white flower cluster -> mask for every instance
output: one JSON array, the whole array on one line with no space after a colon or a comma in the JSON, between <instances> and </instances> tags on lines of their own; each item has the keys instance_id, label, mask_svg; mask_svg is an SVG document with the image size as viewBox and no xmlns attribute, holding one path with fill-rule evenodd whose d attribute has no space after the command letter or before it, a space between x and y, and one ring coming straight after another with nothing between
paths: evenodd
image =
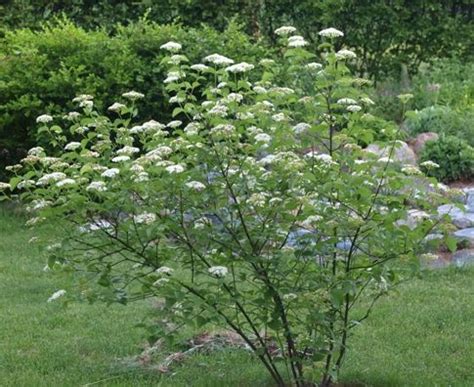
<instances>
[{"instance_id":1,"label":"white flower cluster","mask_svg":"<svg viewBox=\"0 0 474 387\"><path fill-rule=\"evenodd\" d=\"M156 214L152 213L145 213L147 212L140 214L134 216L133 219L135 223L140 224L144 224L149 225L153 223L157 220L157 218Z\"/></svg>"},{"instance_id":2,"label":"white flower cluster","mask_svg":"<svg viewBox=\"0 0 474 387\"><path fill-rule=\"evenodd\" d=\"M246 62L242 62L226 67L226 69L225 70L232 73L243 73L251 70L254 69L254 65L250 64Z\"/></svg>"},{"instance_id":3,"label":"white flower cluster","mask_svg":"<svg viewBox=\"0 0 474 387\"><path fill-rule=\"evenodd\" d=\"M296 28L291 26L283 26L278 28L273 32L277 35L284 36L286 36L295 32L296 32Z\"/></svg>"},{"instance_id":4,"label":"white flower cluster","mask_svg":"<svg viewBox=\"0 0 474 387\"><path fill-rule=\"evenodd\" d=\"M228 270L227 267L221 266L213 266L209 268L208 271L211 275L217 278L221 278L226 276L228 274Z\"/></svg>"},{"instance_id":5,"label":"white flower cluster","mask_svg":"<svg viewBox=\"0 0 474 387\"><path fill-rule=\"evenodd\" d=\"M172 41L170 41L160 46L160 49L163 49L172 52L176 52L182 49L182 45L179 43Z\"/></svg>"},{"instance_id":6,"label":"white flower cluster","mask_svg":"<svg viewBox=\"0 0 474 387\"><path fill-rule=\"evenodd\" d=\"M146 96L144 94L137 92L132 90L132 91L127 92L122 94L123 97L131 100L132 101L139 100L137 99L142 99Z\"/></svg>"},{"instance_id":7,"label":"white flower cluster","mask_svg":"<svg viewBox=\"0 0 474 387\"><path fill-rule=\"evenodd\" d=\"M293 48L303 47L309 44L302 36L297 35L289 37L288 40L288 47Z\"/></svg>"},{"instance_id":8,"label":"white flower cluster","mask_svg":"<svg viewBox=\"0 0 474 387\"><path fill-rule=\"evenodd\" d=\"M343 37L344 35L345 34L341 31L331 27L331 28L324 29L320 31L319 32L318 34L323 37L332 38Z\"/></svg>"},{"instance_id":9,"label":"white flower cluster","mask_svg":"<svg viewBox=\"0 0 474 387\"><path fill-rule=\"evenodd\" d=\"M53 117L47 114L43 114L43 115L38 116L36 120L37 123L48 123L52 121L53 121Z\"/></svg>"},{"instance_id":10,"label":"white flower cluster","mask_svg":"<svg viewBox=\"0 0 474 387\"><path fill-rule=\"evenodd\" d=\"M216 65L230 65L234 63L235 62L231 59L216 53L205 57L203 60L206 62L208 62L212 63Z\"/></svg>"}]
</instances>

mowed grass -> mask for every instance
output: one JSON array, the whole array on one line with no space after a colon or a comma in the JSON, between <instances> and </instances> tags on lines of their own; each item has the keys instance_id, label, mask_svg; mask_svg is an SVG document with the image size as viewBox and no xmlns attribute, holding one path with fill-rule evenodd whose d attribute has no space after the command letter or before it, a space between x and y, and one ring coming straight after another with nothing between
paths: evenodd
<instances>
[{"instance_id":1,"label":"mowed grass","mask_svg":"<svg viewBox=\"0 0 474 387\"><path fill-rule=\"evenodd\" d=\"M128 306L72 303L65 307L58 303L46 303L47 298L56 290L69 287L72 280L70 276L42 272L47 257L34 245L27 242L33 236L46 238L57 233L53 224L35 232L24 227L24 218L0 207L0 386L263 386L273 385L265 371L250 354L239 351L222 351L209 355L199 354L188 359L165 376L125 365L123 359L136 355L143 349L147 332L134 326L146 315L155 312L149 302L136 303ZM474 268L459 270L451 269L427 273L421 278L402 285L397 292L379 302L370 319L354 331L350 351L341 376L343 382L372 386L474 386Z\"/></svg>"}]
</instances>

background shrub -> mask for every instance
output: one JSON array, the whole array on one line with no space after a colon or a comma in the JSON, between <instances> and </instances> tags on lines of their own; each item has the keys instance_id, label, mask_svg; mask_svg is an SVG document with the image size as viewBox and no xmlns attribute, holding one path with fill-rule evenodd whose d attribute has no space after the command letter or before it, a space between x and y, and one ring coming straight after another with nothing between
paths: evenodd
<instances>
[{"instance_id":1,"label":"background shrub","mask_svg":"<svg viewBox=\"0 0 474 387\"><path fill-rule=\"evenodd\" d=\"M87 31L66 20L46 26L40 31L25 29L7 32L0 44L0 169L16 160L37 141L42 144L41 138L37 139L35 119L46 111L54 113L64 112L64 107L74 109L71 100L78 94L92 94L96 105L101 108L111 105L114 97L132 89L146 93L147 99L140 111L140 118L168 119L172 114L172 108L163 97L166 93L162 81L164 77L163 66L159 66L164 54L158 47L170 40L184 41L189 60L196 64L205 56L215 52L253 62L256 55L263 58L268 50L261 45L253 44L248 36L241 32L237 24L230 24L226 30L219 32L208 27L197 29L171 25L161 26L144 20L127 26L119 26L114 34L110 35L104 30Z\"/></svg>"},{"instance_id":2,"label":"background shrub","mask_svg":"<svg viewBox=\"0 0 474 387\"><path fill-rule=\"evenodd\" d=\"M451 57L472 58L474 37L472 0L395 0L390 2L382 0L301 0L296 2L291 0L262 0L258 1L236 0L217 1L205 0L162 0L158 1L92 0L5 0L3 7L2 24L10 28L27 27L37 28L41 21L50 20L59 14L64 13L75 22L86 28L106 27L110 32L116 29L116 23L126 24L137 20L147 11L150 19L160 23L178 22L196 27L204 23L223 31L229 20L234 18L244 25L246 32L254 36L263 36L275 41L274 30L283 24L295 25L315 46L321 42L316 32L331 25L345 30L347 36L337 44L353 46L361 59L356 66L360 74L367 73L377 81L386 75L399 75L401 65L405 63L410 73L415 73L422 62L430 62L437 57Z\"/></svg>"},{"instance_id":3,"label":"background shrub","mask_svg":"<svg viewBox=\"0 0 474 387\"><path fill-rule=\"evenodd\" d=\"M438 164L440 167L436 169L429 169L427 173L442 181L447 182L463 179L467 180L474 177L474 148L470 146L463 140L453 136L442 136L437 140L427 142L421 154L421 162L431 160Z\"/></svg>"},{"instance_id":4,"label":"background shrub","mask_svg":"<svg viewBox=\"0 0 474 387\"><path fill-rule=\"evenodd\" d=\"M418 111L412 111L407 113L407 119L406 124L412 136L425 132L434 132L441 134L456 136L467 141L471 146L474 145L474 109L468 109L457 111L447 106L431 106Z\"/></svg>"}]
</instances>

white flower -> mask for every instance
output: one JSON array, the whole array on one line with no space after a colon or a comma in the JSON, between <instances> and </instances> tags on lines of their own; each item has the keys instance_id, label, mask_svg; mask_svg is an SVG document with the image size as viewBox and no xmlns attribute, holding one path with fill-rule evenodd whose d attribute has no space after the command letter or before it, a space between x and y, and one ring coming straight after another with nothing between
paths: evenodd
<instances>
[{"instance_id":1,"label":"white flower","mask_svg":"<svg viewBox=\"0 0 474 387\"><path fill-rule=\"evenodd\" d=\"M112 168L105 170L101 175L102 177L113 178L118 175L119 175L120 171L120 169L116 168Z\"/></svg>"},{"instance_id":2,"label":"white flower","mask_svg":"<svg viewBox=\"0 0 474 387\"><path fill-rule=\"evenodd\" d=\"M254 65L250 64L246 62L241 62L228 67L227 66L225 70L232 73L241 73L249 71L253 69L254 69Z\"/></svg>"},{"instance_id":3,"label":"white flower","mask_svg":"<svg viewBox=\"0 0 474 387\"><path fill-rule=\"evenodd\" d=\"M402 172L408 175L417 175L422 174L420 170L417 167L409 165L407 165L402 168L401 169Z\"/></svg>"},{"instance_id":4,"label":"white flower","mask_svg":"<svg viewBox=\"0 0 474 387\"><path fill-rule=\"evenodd\" d=\"M357 105L350 105L346 107L346 110L350 112L358 112L362 109L361 106Z\"/></svg>"},{"instance_id":5,"label":"white flower","mask_svg":"<svg viewBox=\"0 0 474 387\"><path fill-rule=\"evenodd\" d=\"M345 49L340 49L336 54L336 58L339 59L355 59L357 56L353 51Z\"/></svg>"},{"instance_id":6,"label":"white flower","mask_svg":"<svg viewBox=\"0 0 474 387\"><path fill-rule=\"evenodd\" d=\"M165 266L163 266L155 270L155 273L160 274L160 275L163 274L171 275L174 271L172 268Z\"/></svg>"},{"instance_id":7,"label":"white flower","mask_svg":"<svg viewBox=\"0 0 474 387\"><path fill-rule=\"evenodd\" d=\"M80 117L80 113L75 111L71 111L73 112L70 112L66 115L63 118L67 120L72 121Z\"/></svg>"},{"instance_id":8,"label":"white flower","mask_svg":"<svg viewBox=\"0 0 474 387\"><path fill-rule=\"evenodd\" d=\"M58 182L56 184L57 187L61 187L69 185L73 185L77 182L75 180L70 178L65 178L67 179L61 180Z\"/></svg>"},{"instance_id":9,"label":"white flower","mask_svg":"<svg viewBox=\"0 0 474 387\"><path fill-rule=\"evenodd\" d=\"M204 58L204 61L212 63L218 65L230 65L234 63L235 62L231 59L221 55L217 54L213 54Z\"/></svg>"},{"instance_id":10,"label":"white flower","mask_svg":"<svg viewBox=\"0 0 474 387\"><path fill-rule=\"evenodd\" d=\"M182 46L181 44L173 41L170 41L160 46L160 49L163 49L172 52L176 52L180 50L181 50Z\"/></svg>"},{"instance_id":11,"label":"white flower","mask_svg":"<svg viewBox=\"0 0 474 387\"><path fill-rule=\"evenodd\" d=\"M222 266L213 266L208 269L208 272L213 276L217 278L221 278L227 275L228 274L228 270L226 267Z\"/></svg>"},{"instance_id":12,"label":"white flower","mask_svg":"<svg viewBox=\"0 0 474 387\"><path fill-rule=\"evenodd\" d=\"M177 164L175 165L171 165L165 168L166 171L171 174L176 174L181 173L184 171L184 167L181 165Z\"/></svg>"},{"instance_id":13,"label":"white flower","mask_svg":"<svg viewBox=\"0 0 474 387\"><path fill-rule=\"evenodd\" d=\"M36 185L41 186L42 186L59 181L64 179L67 177L64 173L60 172L55 172L47 174L46 174L41 177L37 182Z\"/></svg>"},{"instance_id":14,"label":"white flower","mask_svg":"<svg viewBox=\"0 0 474 387\"><path fill-rule=\"evenodd\" d=\"M423 162L419 165L421 166L429 169L434 168L438 168L440 167L439 164L436 163L430 160Z\"/></svg>"},{"instance_id":15,"label":"white flower","mask_svg":"<svg viewBox=\"0 0 474 387\"><path fill-rule=\"evenodd\" d=\"M174 96L170 98L169 101L170 104L181 103L185 101L185 98L184 97Z\"/></svg>"},{"instance_id":16,"label":"white flower","mask_svg":"<svg viewBox=\"0 0 474 387\"><path fill-rule=\"evenodd\" d=\"M107 190L107 188L105 182L101 181L93 181L87 186L86 190L89 191L94 191L103 192Z\"/></svg>"},{"instance_id":17,"label":"white flower","mask_svg":"<svg viewBox=\"0 0 474 387\"><path fill-rule=\"evenodd\" d=\"M54 293L48 298L47 303L52 302L61 297L65 295L66 293L66 291L62 289L63 290L59 290Z\"/></svg>"},{"instance_id":18,"label":"white flower","mask_svg":"<svg viewBox=\"0 0 474 387\"><path fill-rule=\"evenodd\" d=\"M284 36L294 33L296 30L296 28L291 26L283 26L278 28L273 32L277 35Z\"/></svg>"},{"instance_id":19,"label":"white flower","mask_svg":"<svg viewBox=\"0 0 474 387\"><path fill-rule=\"evenodd\" d=\"M171 56L168 62L169 63L176 65L178 65L182 62L188 62L187 56L181 55L176 54Z\"/></svg>"},{"instance_id":20,"label":"white flower","mask_svg":"<svg viewBox=\"0 0 474 387\"><path fill-rule=\"evenodd\" d=\"M225 101L228 102L241 102L243 99L244 98L242 94L238 93L230 93L225 97Z\"/></svg>"},{"instance_id":21,"label":"white flower","mask_svg":"<svg viewBox=\"0 0 474 387\"><path fill-rule=\"evenodd\" d=\"M344 35L344 33L343 32L331 27L331 28L324 29L320 31L319 32L318 34L323 37L335 38L336 37L343 37Z\"/></svg>"},{"instance_id":22,"label":"white flower","mask_svg":"<svg viewBox=\"0 0 474 387\"><path fill-rule=\"evenodd\" d=\"M53 117L49 115L45 114L38 116L36 120L37 123L47 123L53 121Z\"/></svg>"},{"instance_id":23,"label":"white flower","mask_svg":"<svg viewBox=\"0 0 474 387\"><path fill-rule=\"evenodd\" d=\"M3 191L7 189L11 189L11 185L7 183L1 182L0 183L0 191Z\"/></svg>"},{"instance_id":24,"label":"white flower","mask_svg":"<svg viewBox=\"0 0 474 387\"><path fill-rule=\"evenodd\" d=\"M382 157L378 159L378 162L383 163L389 163L394 162L393 160L388 157L384 156L386 157Z\"/></svg>"},{"instance_id":25,"label":"white flower","mask_svg":"<svg viewBox=\"0 0 474 387\"><path fill-rule=\"evenodd\" d=\"M138 99L141 99L145 97L144 94L137 92L132 90L132 91L127 92L122 94L123 97L131 100L134 101Z\"/></svg>"},{"instance_id":26,"label":"white flower","mask_svg":"<svg viewBox=\"0 0 474 387\"><path fill-rule=\"evenodd\" d=\"M117 156L113 158L112 159L111 161L115 163L123 162L131 160L130 159L130 157L125 155L121 155L123 156Z\"/></svg>"},{"instance_id":27,"label":"white flower","mask_svg":"<svg viewBox=\"0 0 474 387\"><path fill-rule=\"evenodd\" d=\"M93 99L93 96L91 95L86 94L82 94L76 97L71 101L76 102L80 102L89 101Z\"/></svg>"},{"instance_id":28,"label":"white flower","mask_svg":"<svg viewBox=\"0 0 474 387\"><path fill-rule=\"evenodd\" d=\"M312 126L306 123L302 122L300 123L299 123L292 128L293 130L296 134L300 134L305 132L309 130L311 127Z\"/></svg>"},{"instance_id":29,"label":"white flower","mask_svg":"<svg viewBox=\"0 0 474 387\"><path fill-rule=\"evenodd\" d=\"M264 133L260 133L256 135L255 138L256 141L259 142L269 143L272 139L273 138L269 135Z\"/></svg>"},{"instance_id":30,"label":"white flower","mask_svg":"<svg viewBox=\"0 0 474 387\"><path fill-rule=\"evenodd\" d=\"M222 104L216 104L213 108L208 111L208 114L217 116L222 117L227 117L228 107Z\"/></svg>"},{"instance_id":31,"label":"white flower","mask_svg":"<svg viewBox=\"0 0 474 387\"><path fill-rule=\"evenodd\" d=\"M273 115L272 118L274 121L279 122L285 121L287 119L284 113L280 113Z\"/></svg>"},{"instance_id":32,"label":"white flower","mask_svg":"<svg viewBox=\"0 0 474 387\"><path fill-rule=\"evenodd\" d=\"M176 128L182 125L182 121L178 120L174 120L170 122L166 125L166 126L170 128Z\"/></svg>"},{"instance_id":33,"label":"white flower","mask_svg":"<svg viewBox=\"0 0 474 387\"><path fill-rule=\"evenodd\" d=\"M252 89L258 94L263 94L267 93L267 91L264 87L260 86L256 86Z\"/></svg>"},{"instance_id":34,"label":"white flower","mask_svg":"<svg viewBox=\"0 0 474 387\"><path fill-rule=\"evenodd\" d=\"M322 64L316 62L313 62L306 64L305 67L311 70L319 70L323 67Z\"/></svg>"},{"instance_id":35,"label":"white flower","mask_svg":"<svg viewBox=\"0 0 474 387\"><path fill-rule=\"evenodd\" d=\"M193 189L197 191L201 191L205 189L206 187L203 183L196 181L192 181L187 183L186 182L186 186L191 189Z\"/></svg>"},{"instance_id":36,"label":"white flower","mask_svg":"<svg viewBox=\"0 0 474 387\"><path fill-rule=\"evenodd\" d=\"M203 72L208 70L211 69L207 66L203 64L195 64L189 67L192 68L190 69L197 71Z\"/></svg>"},{"instance_id":37,"label":"white flower","mask_svg":"<svg viewBox=\"0 0 474 387\"><path fill-rule=\"evenodd\" d=\"M175 75L168 75L166 79L162 82L167 83L171 83L176 81L180 79L180 77Z\"/></svg>"},{"instance_id":38,"label":"white flower","mask_svg":"<svg viewBox=\"0 0 474 387\"><path fill-rule=\"evenodd\" d=\"M136 215L133 218L134 222L138 224L144 224L148 225L156 221L158 219L157 218L156 214L152 213L144 213Z\"/></svg>"},{"instance_id":39,"label":"white flower","mask_svg":"<svg viewBox=\"0 0 474 387\"><path fill-rule=\"evenodd\" d=\"M109 109L107 110L115 112L119 112L125 108L127 107L123 104L116 102L107 108Z\"/></svg>"},{"instance_id":40,"label":"white flower","mask_svg":"<svg viewBox=\"0 0 474 387\"><path fill-rule=\"evenodd\" d=\"M210 134L223 135L231 135L234 133L235 129L235 128L233 125L229 124L220 124L214 127L210 130Z\"/></svg>"},{"instance_id":41,"label":"white flower","mask_svg":"<svg viewBox=\"0 0 474 387\"><path fill-rule=\"evenodd\" d=\"M356 105L357 103L357 101L351 98L342 98L338 100L337 99L337 104L348 105Z\"/></svg>"},{"instance_id":42,"label":"white flower","mask_svg":"<svg viewBox=\"0 0 474 387\"><path fill-rule=\"evenodd\" d=\"M130 155L136 153L137 153L141 150L139 148L130 146L127 145L117 151L116 153L120 155Z\"/></svg>"},{"instance_id":43,"label":"white flower","mask_svg":"<svg viewBox=\"0 0 474 387\"><path fill-rule=\"evenodd\" d=\"M33 147L28 151L28 155L35 156L41 156L41 155L44 151L45 150L41 147Z\"/></svg>"},{"instance_id":44,"label":"white flower","mask_svg":"<svg viewBox=\"0 0 474 387\"><path fill-rule=\"evenodd\" d=\"M65 151L72 151L77 149L81 147L81 143L77 142L69 142L64 148Z\"/></svg>"},{"instance_id":45,"label":"white flower","mask_svg":"<svg viewBox=\"0 0 474 387\"><path fill-rule=\"evenodd\" d=\"M287 293L289 294L284 294L282 298L287 301L289 301L293 300L297 298L297 295L293 293Z\"/></svg>"},{"instance_id":46,"label":"white flower","mask_svg":"<svg viewBox=\"0 0 474 387\"><path fill-rule=\"evenodd\" d=\"M295 48L298 47L302 47L308 45L309 43L305 41L303 37L298 35L294 36L293 36L288 39L288 46L291 47Z\"/></svg>"},{"instance_id":47,"label":"white flower","mask_svg":"<svg viewBox=\"0 0 474 387\"><path fill-rule=\"evenodd\" d=\"M84 108L85 109L92 109L93 105L94 107L94 102L91 100L84 100L80 102L79 106Z\"/></svg>"},{"instance_id":48,"label":"white flower","mask_svg":"<svg viewBox=\"0 0 474 387\"><path fill-rule=\"evenodd\" d=\"M191 122L184 128L184 132L189 135L194 135L198 134L200 128L200 124L196 122Z\"/></svg>"}]
</instances>

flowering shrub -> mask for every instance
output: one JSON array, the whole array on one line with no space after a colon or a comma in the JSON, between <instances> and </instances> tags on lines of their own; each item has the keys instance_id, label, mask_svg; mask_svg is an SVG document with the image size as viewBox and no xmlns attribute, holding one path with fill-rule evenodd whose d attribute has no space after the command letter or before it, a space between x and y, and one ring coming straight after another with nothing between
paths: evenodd
<instances>
[{"instance_id":1,"label":"flowering shrub","mask_svg":"<svg viewBox=\"0 0 474 387\"><path fill-rule=\"evenodd\" d=\"M332 42L343 33L332 29L320 32L324 50L319 61L304 48L306 41L289 27L278 30L283 56L277 61L262 58L258 64L239 62L218 54L207 55L200 64L190 64L176 41L161 46L168 54L162 62L169 67L165 83L174 105L175 120L165 123L154 121L134 122L143 95L134 91L123 95L123 100L110 106L107 116L95 111L92 95L77 96L78 110L64 116L64 125L51 125L50 115L37 118L41 131L61 153L59 157L49 157L41 147L32 148L21 164L8 168L16 174L3 189L19 190L33 215L29 223L58 219L68 224L68 236L52 252L50 267L65 266L94 279L107 290L99 293L89 280L81 284L83 298L124 302L156 296L163 300L156 332L163 337L172 337L180 326L224 326L239 333L280 387L289 380L299 387L317 381L326 386L336 378L345 354L350 330L367 318L376 300L398 282L404 271L416 266L420 240L437 225L429 216L410 227L401 221L407 217L406 199L426 210L438 194L414 195L407 177L391 159L396 140L386 137L391 153L382 158L362 151L357 141L368 134L362 120L371 101L363 91L367 81L351 77L345 63L356 55L348 50L334 51ZM248 81L258 65L262 72L259 80ZM195 90L203 90L205 101L197 104ZM75 141L66 140L65 132L74 135ZM275 79L286 79L286 84L275 84ZM66 294L54 294L50 300Z\"/></svg>"}]
</instances>

